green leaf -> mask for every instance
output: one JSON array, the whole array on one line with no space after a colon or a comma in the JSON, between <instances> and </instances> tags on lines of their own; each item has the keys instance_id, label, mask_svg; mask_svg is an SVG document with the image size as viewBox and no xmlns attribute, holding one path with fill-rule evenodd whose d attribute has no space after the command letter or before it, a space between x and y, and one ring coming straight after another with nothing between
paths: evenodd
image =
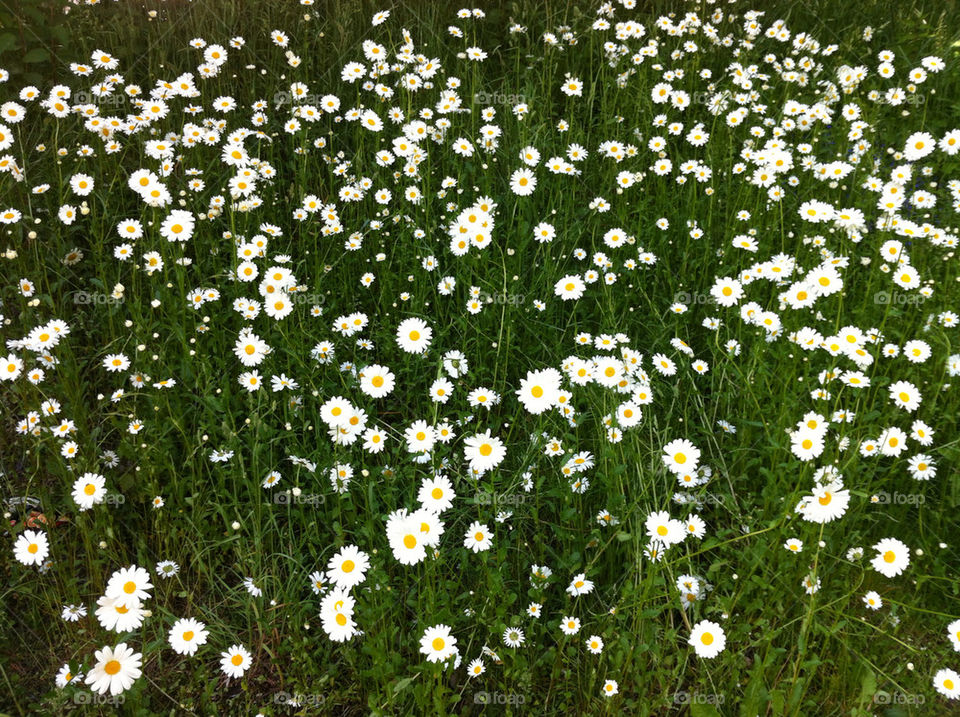
<instances>
[{"instance_id":1,"label":"green leaf","mask_svg":"<svg viewBox=\"0 0 960 717\"><path fill-rule=\"evenodd\" d=\"M860 705L866 704L872 701L873 697L877 690L877 682L875 673L868 667L864 667L861 679Z\"/></svg>"},{"instance_id":2,"label":"green leaf","mask_svg":"<svg viewBox=\"0 0 960 717\"><path fill-rule=\"evenodd\" d=\"M16 45L16 36L12 33L7 32L0 35L0 53L5 52Z\"/></svg>"},{"instance_id":3,"label":"green leaf","mask_svg":"<svg viewBox=\"0 0 960 717\"><path fill-rule=\"evenodd\" d=\"M419 675L419 672L417 675L399 680L394 686L393 689L394 694L397 694L404 689L410 685Z\"/></svg>"},{"instance_id":4,"label":"green leaf","mask_svg":"<svg viewBox=\"0 0 960 717\"><path fill-rule=\"evenodd\" d=\"M701 704L696 702L690 705L690 713L691 717L721 717L721 714L715 706L710 704Z\"/></svg>"},{"instance_id":5,"label":"green leaf","mask_svg":"<svg viewBox=\"0 0 960 717\"><path fill-rule=\"evenodd\" d=\"M24 63L39 63L48 61L50 56L46 49L42 48L34 48L27 52L23 59Z\"/></svg>"}]
</instances>

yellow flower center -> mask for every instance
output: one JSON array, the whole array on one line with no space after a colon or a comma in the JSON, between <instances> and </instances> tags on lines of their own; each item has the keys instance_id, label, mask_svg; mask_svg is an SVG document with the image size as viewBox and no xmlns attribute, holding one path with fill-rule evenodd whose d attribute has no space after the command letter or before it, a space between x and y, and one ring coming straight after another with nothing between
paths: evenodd
<instances>
[{"instance_id":1,"label":"yellow flower center","mask_svg":"<svg viewBox=\"0 0 960 717\"><path fill-rule=\"evenodd\" d=\"M121 663L117 660L113 659L106 663L103 669L109 675L114 675L120 672L121 668Z\"/></svg>"}]
</instances>

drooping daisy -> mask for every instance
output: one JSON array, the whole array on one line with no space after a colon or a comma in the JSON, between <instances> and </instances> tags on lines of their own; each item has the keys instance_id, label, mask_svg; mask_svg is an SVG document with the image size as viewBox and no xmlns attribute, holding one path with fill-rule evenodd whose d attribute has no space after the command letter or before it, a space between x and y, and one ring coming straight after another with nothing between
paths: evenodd
<instances>
[{"instance_id":1,"label":"drooping daisy","mask_svg":"<svg viewBox=\"0 0 960 717\"><path fill-rule=\"evenodd\" d=\"M584 573L580 573L574 577L566 590L567 593L575 597L588 594L593 590L594 584L591 580L587 580Z\"/></svg>"}]
</instances>

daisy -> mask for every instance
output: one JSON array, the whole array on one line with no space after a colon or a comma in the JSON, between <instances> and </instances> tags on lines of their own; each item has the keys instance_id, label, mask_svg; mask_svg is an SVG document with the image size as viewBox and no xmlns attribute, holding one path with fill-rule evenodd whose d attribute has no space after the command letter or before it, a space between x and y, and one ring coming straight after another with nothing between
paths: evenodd
<instances>
[{"instance_id":1,"label":"daisy","mask_svg":"<svg viewBox=\"0 0 960 717\"><path fill-rule=\"evenodd\" d=\"M869 591L864 595L862 599L866 607L872 610L877 610L883 606L883 601L879 594L875 591Z\"/></svg>"},{"instance_id":2,"label":"daisy","mask_svg":"<svg viewBox=\"0 0 960 717\"><path fill-rule=\"evenodd\" d=\"M114 648L106 646L95 652L96 664L90 671L85 680L85 684L90 685L92 691L102 695L109 691L112 696L118 695L130 688L135 680L141 676L142 654L135 652L124 643L120 643Z\"/></svg>"},{"instance_id":3,"label":"daisy","mask_svg":"<svg viewBox=\"0 0 960 717\"><path fill-rule=\"evenodd\" d=\"M687 643L692 646L699 657L708 658L716 657L725 648L725 634L721 626L714 622L703 620L694 625Z\"/></svg>"},{"instance_id":4,"label":"daisy","mask_svg":"<svg viewBox=\"0 0 960 717\"><path fill-rule=\"evenodd\" d=\"M505 645L512 648L516 648L521 646L525 640L525 636L522 629L514 627L510 627L505 630L502 637Z\"/></svg>"},{"instance_id":5,"label":"daisy","mask_svg":"<svg viewBox=\"0 0 960 717\"><path fill-rule=\"evenodd\" d=\"M178 654L193 656L200 646L206 643L208 634L204 624L192 618L183 618L176 621L170 630L168 638L172 649Z\"/></svg>"},{"instance_id":6,"label":"daisy","mask_svg":"<svg viewBox=\"0 0 960 717\"><path fill-rule=\"evenodd\" d=\"M101 596L97 602L98 607L95 614L102 627L108 630L113 630L119 633L134 630L141 626L146 612L142 607L141 602L134 598Z\"/></svg>"},{"instance_id":7,"label":"daisy","mask_svg":"<svg viewBox=\"0 0 960 717\"><path fill-rule=\"evenodd\" d=\"M47 538L45 533L41 531L26 530L18 536L14 546L14 554L16 559L23 564L28 566L33 565L41 565L49 554L49 547Z\"/></svg>"},{"instance_id":8,"label":"daisy","mask_svg":"<svg viewBox=\"0 0 960 717\"><path fill-rule=\"evenodd\" d=\"M872 559L871 564L878 572L889 578L899 575L909 566L910 561L909 550L905 544L894 538L888 538L882 540L873 546L878 552L876 556Z\"/></svg>"},{"instance_id":9,"label":"daisy","mask_svg":"<svg viewBox=\"0 0 960 717\"><path fill-rule=\"evenodd\" d=\"M561 375L556 369L549 368L544 370L528 372L525 378L521 380L519 389L515 393L526 411L534 415L539 415L553 407L556 402L560 389Z\"/></svg>"},{"instance_id":10,"label":"daisy","mask_svg":"<svg viewBox=\"0 0 960 717\"><path fill-rule=\"evenodd\" d=\"M576 300L582 297L586 287L582 279L577 275L567 275L556 282L554 290L555 295L565 301L570 300Z\"/></svg>"},{"instance_id":11,"label":"daisy","mask_svg":"<svg viewBox=\"0 0 960 717\"><path fill-rule=\"evenodd\" d=\"M560 628L563 633L567 635L573 635L579 632L581 624L579 618L571 616L566 616L561 619Z\"/></svg>"},{"instance_id":12,"label":"daisy","mask_svg":"<svg viewBox=\"0 0 960 717\"><path fill-rule=\"evenodd\" d=\"M360 387L363 392L374 398L380 398L389 394L393 389L395 385L395 376L387 367L374 364L363 369L358 375L360 382Z\"/></svg>"},{"instance_id":13,"label":"daisy","mask_svg":"<svg viewBox=\"0 0 960 717\"><path fill-rule=\"evenodd\" d=\"M527 168L522 168L513 172L510 178L510 187L512 192L518 196L528 196L532 194L537 184L537 180L533 171Z\"/></svg>"},{"instance_id":14,"label":"daisy","mask_svg":"<svg viewBox=\"0 0 960 717\"><path fill-rule=\"evenodd\" d=\"M587 650L593 654L599 654L602 652L604 645L602 638L596 635L591 635L586 641Z\"/></svg>"},{"instance_id":15,"label":"daisy","mask_svg":"<svg viewBox=\"0 0 960 717\"><path fill-rule=\"evenodd\" d=\"M591 581L586 579L584 573L581 573L575 576L566 590L571 596L576 597L588 594L593 591L594 583Z\"/></svg>"},{"instance_id":16,"label":"daisy","mask_svg":"<svg viewBox=\"0 0 960 717\"><path fill-rule=\"evenodd\" d=\"M648 536L651 540L660 542L666 546L672 545L680 542L684 539L685 531L683 524L676 520L671 518L668 512L664 511L650 513L645 522L645 526Z\"/></svg>"},{"instance_id":17,"label":"daisy","mask_svg":"<svg viewBox=\"0 0 960 717\"><path fill-rule=\"evenodd\" d=\"M85 473L74 482L72 497L78 505L81 511L88 510L97 504L102 503L106 494L105 483L105 478L101 475L90 473Z\"/></svg>"},{"instance_id":18,"label":"daisy","mask_svg":"<svg viewBox=\"0 0 960 717\"><path fill-rule=\"evenodd\" d=\"M251 655L243 645L235 644L225 651L221 653L221 669L228 678L240 678L251 665Z\"/></svg>"},{"instance_id":19,"label":"daisy","mask_svg":"<svg viewBox=\"0 0 960 717\"><path fill-rule=\"evenodd\" d=\"M465 534L464 547L471 549L475 553L488 550L492 544L492 534L486 526L478 521L474 521L469 527Z\"/></svg>"},{"instance_id":20,"label":"daisy","mask_svg":"<svg viewBox=\"0 0 960 717\"><path fill-rule=\"evenodd\" d=\"M344 547L330 559L327 566L329 579L341 588L347 590L363 582L365 574L369 567L369 559L367 554L361 551L356 546L350 545Z\"/></svg>"},{"instance_id":21,"label":"daisy","mask_svg":"<svg viewBox=\"0 0 960 717\"><path fill-rule=\"evenodd\" d=\"M87 610L85 606L81 605L79 606L70 604L63 607L61 614L62 619L69 622L76 622L82 617L86 616Z\"/></svg>"},{"instance_id":22,"label":"daisy","mask_svg":"<svg viewBox=\"0 0 960 717\"><path fill-rule=\"evenodd\" d=\"M481 658L477 658L468 663L467 670L468 676L472 678L477 677L485 672L485 666Z\"/></svg>"},{"instance_id":23,"label":"daisy","mask_svg":"<svg viewBox=\"0 0 960 717\"><path fill-rule=\"evenodd\" d=\"M801 511L802 516L806 521L823 524L830 522L844 515L849 504L850 496L849 491L842 488L842 484L838 482L832 482L815 488L812 495L803 499Z\"/></svg>"},{"instance_id":24,"label":"daisy","mask_svg":"<svg viewBox=\"0 0 960 717\"><path fill-rule=\"evenodd\" d=\"M320 613L323 629L333 642L343 642L352 638L357 632L356 624L352 618L355 605L354 599L346 592L339 588L333 588L325 597L321 603Z\"/></svg>"},{"instance_id":25,"label":"daisy","mask_svg":"<svg viewBox=\"0 0 960 717\"><path fill-rule=\"evenodd\" d=\"M700 451L689 441L685 439L676 439L664 446L662 459L664 463L670 471L676 474L695 470L698 464L700 456Z\"/></svg>"},{"instance_id":26,"label":"daisy","mask_svg":"<svg viewBox=\"0 0 960 717\"><path fill-rule=\"evenodd\" d=\"M154 586L150 582L150 575L146 570L134 564L127 568L123 568L113 573L108 581L105 591L106 596L113 599L141 602L150 599L149 590Z\"/></svg>"},{"instance_id":27,"label":"daisy","mask_svg":"<svg viewBox=\"0 0 960 717\"><path fill-rule=\"evenodd\" d=\"M951 669L946 668L938 670L933 679L933 684L938 692L949 699L956 699L960 698L960 674Z\"/></svg>"},{"instance_id":28,"label":"daisy","mask_svg":"<svg viewBox=\"0 0 960 717\"><path fill-rule=\"evenodd\" d=\"M424 508L439 514L451 507L456 494L450 481L446 476L439 475L433 478L427 478L422 481L418 494L418 500Z\"/></svg>"},{"instance_id":29,"label":"daisy","mask_svg":"<svg viewBox=\"0 0 960 717\"><path fill-rule=\"evenodd\" d=\"M955 651L960 652L960 620L955 620L947 626L948 637Z\"/></svg>"},{"instance_id":30,"label":"daisy","mask_svg":"<svg viewBox=\"0 0 960 717\"><path fill-rule=\"evenodd\" d=\"M179 565L173 561L165 560L157 563L155 570L160 577L167 578L171 578L178 574L179 570Z\"/></svg>"},{"instance_id":31,"label":"daisy","mask_svg":"<svg viewBox=\"0 0 960 717\"><path fill-rule=\"evenodd\" d=\"M418 318L409 318L400 323L397 329L397 342L401 349L409 353L420 354L425 352L429 346L433 332L426 322Z\"/></svg>"},{"instance_id":32,"label":"daisy","mask_svg":"<svg viewBox=\"0 0 960 717\"><path fill-rule=\"evenodd\" d=\"M407 443L407 450L411 453L431 452L436 440L436 435L434 429L422 420L416 420L404 432L404 437Z\"/></svg>"},{"instance_id":33,"label":"daisy","mask_svg":"<svg viewBox=\"0 0 960 717\"><path fill-rule=\"evenodd\" d=\"M889 387L889 394L891 399L897 407L912 413L917 409L921 402L922 398L918 388L913 384L907 381L899 381L892 383Z\"/></svg>"},{"instance_id":34,"label":"daisy","mask_svg":"<svg viewBox=\"0 0 960 717\"><path fill-rule=\"evenodd\" d=\"M78 673L74 674L71 669L69 663L65 663L58 672L56 676L56 683L57 687L62 688L71 683L81 681L83 678L83 673Z\"/></svg>"},{"instance_id":35,"label":"daisy","mask_svg":"<svg viewBox=\"0 0 960 717\"><path fill-rule=\"evenodd\" d=\"M500 439L491 435L489 429L483 433L473 435L464 440L464 459L469 462L470 469L478 473L483 473L499 465L506 455L506 448Z\"/></svg>"},{"instance_id":36,"label":"daisy","mask_svg":"<svg viewBox=\"0 0 960 717\"><path fill-rule=\"evenodd\" d=\"M455 653L457 640L451 635L449 626L439 624L426 629L420 641L420 652L427 656L427 660L432 663L445 661Z\"/></svg>"},{"instance_id":37,"label":"daisy","mask_svg":"<svg viewBox=\"0 0 960 717\"><path fill-rule=\"evenodd\" d=\"M618 686L618 682L611 679L607 679L604 683L602 687L602 693L607 697L611 697L616 695L619 691Z\"/></svg>"}]
</instances>

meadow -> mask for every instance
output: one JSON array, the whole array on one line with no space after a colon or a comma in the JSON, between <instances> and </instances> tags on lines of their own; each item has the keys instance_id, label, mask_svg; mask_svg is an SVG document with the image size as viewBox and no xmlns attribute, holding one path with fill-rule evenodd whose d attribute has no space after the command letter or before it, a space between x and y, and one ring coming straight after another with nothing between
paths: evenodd
<instances>
[{"instance_id":1,"label":"meadow","mask_svg":"<svg viewBox=\"0 0 960 717\"><path fill-rule=\"evenodd\" d=\"M939 1L665 0L370 3L365 0L13 0L0 3L0 490L6 522L0 559L0 712L7 714L373 714L884 715L960 714L960 585L959 376L960 6Z\"/></svg>"}]
</instances>

